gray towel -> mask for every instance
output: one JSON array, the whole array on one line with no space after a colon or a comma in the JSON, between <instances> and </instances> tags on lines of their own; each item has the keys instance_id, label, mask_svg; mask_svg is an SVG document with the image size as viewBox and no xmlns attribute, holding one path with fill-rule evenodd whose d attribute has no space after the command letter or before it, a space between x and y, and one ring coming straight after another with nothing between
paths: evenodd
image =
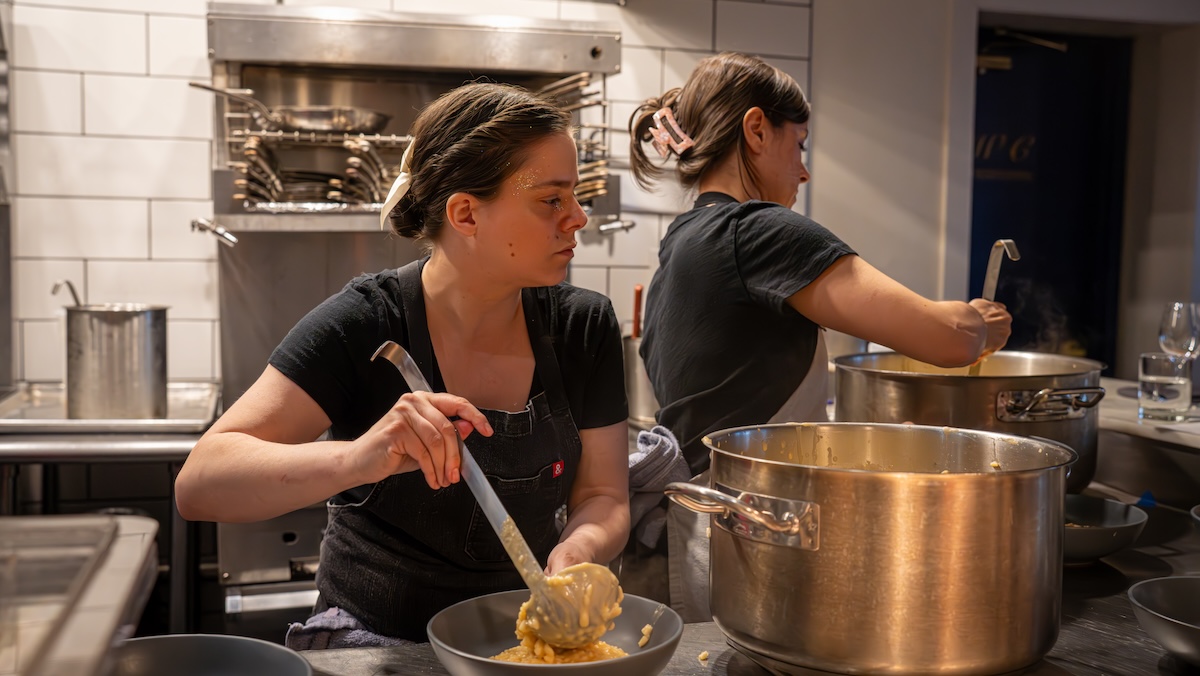
<instances>
[{"instance_id":1,"label":"gray towel","mask_svg":"<svg viewBox=\"0 0 1200 676\"><path fill-rule=\"evenodd\" d=\"M675 436L665 427L656 424L651 430L639 432L637 439L637 450L629 456L630 513L633 532L638 541L652 549L660 540L666 521L666 511L661 505L665 486L672 482L690 480L691 473Z\"/></svg>"},{"instance_id":2,"label":"gray towel","mask_svg":"<svg viewBox=\"0 0 1200 676\"><path fill-rule=\"evenodd\" d=\"M311 617L304 623L291 623L288 628L284 645L293 650L312 650L413 645L413 641L380 635L371 631L356 618L346 611L334 607Z\"/></svg>"}]
</instances>

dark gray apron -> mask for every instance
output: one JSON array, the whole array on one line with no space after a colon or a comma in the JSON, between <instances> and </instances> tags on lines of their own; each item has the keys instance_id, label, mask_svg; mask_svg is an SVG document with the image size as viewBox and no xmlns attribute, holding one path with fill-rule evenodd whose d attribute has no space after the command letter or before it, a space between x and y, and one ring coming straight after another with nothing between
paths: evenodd
<instances>
[{"instance_id":1,"label":"dark gray apron","mask_svg":"<svg viewBox=\"0 0 1200 676\"><path fill-rule=\"evenodd\" d=\"M336 607L348 612L377 634L425 642L427 622L440 610L465 599L525 586L464 481L436 491L428 487L422 471L394 475L374 485L362 503L330 504L317 579L320 596L316 611ZM556 306L547 288L522 290L522 302L535 361L535 382L540 381L544 390L530 399L524 412L483 411L495 431L493 437L471 434L468 446L542 565L560 538L555 513L567 500L583 449L577 427L573 422L548 327L555 325ZM409 340L406 347L435 391L445 391L428 332L419 265L401 271L400 285ZM549 319L541 317L543 303L549 308Z\"/></svg>"}]
</instances>

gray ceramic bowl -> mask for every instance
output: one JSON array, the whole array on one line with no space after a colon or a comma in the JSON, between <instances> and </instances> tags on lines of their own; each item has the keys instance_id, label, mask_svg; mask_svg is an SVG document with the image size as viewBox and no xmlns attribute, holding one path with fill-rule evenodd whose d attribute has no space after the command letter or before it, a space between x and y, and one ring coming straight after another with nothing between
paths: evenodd
<instances>
[{"instance_id":1,"label":"gray ceramic bowl","mask_svg":"<svg viewBox=\"0 0 1200 676\"><path fill-rule=\"evenodd\" d=\"M1147 580L1134 584L1128 592L1137 620L1146 633L1173 655L1194 665L1200 666L1200 576L1172 576Z\"/></svg>"},{"instance_id":2,"label":"gray ceramic bowl","mask_svg":"<svg viewBox=\"0 0 1200 676\"><path fill-rule=\"evenodd\" d=\"M514 633L519 606L530 598L527 589L487 595L467 600L445 609L432 618L427 627L430 642L439 660L452 676L528 676L532 674L568 674L572 676L649 676L659 673L669 662L681 637L683 622L676 612L667 607L655 623L650 642L643 648L638 647L642 628L651 621L655 612L662 603L627 594L621 603L622 613L615 621L615 628L601 639L628 652L628 657L582 664L540 665L496 661L489 658L517 645Z\"/></svg>"},{"instance_id":3,"label":"gray ceramic bowl","mask_svg":"<svg viewBox=\"0 0 1200 676\"><path fill-rule=\"evenodd\" d=\"M297 653L280 645L257 639L230 635L178 634L131 639L124 641L116 652L116 664L112 672L113 676L227 676L312 676L312 671L307 661Z\"/></svg>"},{"instance_id":4,"label":"gray ceramic bowl","mask_svg":"<svg viewBox=\"0 0 1200 676\"><path fill-rule=\"evenodd\" d=\"M1192 508L1190 512L1195 526L1200 528L1200 505L1197 505Z\"/></svg>"},{"instance_id":5,"label":"gray ceramic bowl","mask_svg":"<svg viewBox=\"0 0 1200 676\"><path fill-rule=\"evenodd\" d=\"M1065 501L1064 512L1066 523L1064 538L1064 564L1069 565L1085 565L1132 545L1145 527L1148 517L1144 511L1135 506L1108 499L1083 495L1067 494Z\"/></svg>"}]
</instances>

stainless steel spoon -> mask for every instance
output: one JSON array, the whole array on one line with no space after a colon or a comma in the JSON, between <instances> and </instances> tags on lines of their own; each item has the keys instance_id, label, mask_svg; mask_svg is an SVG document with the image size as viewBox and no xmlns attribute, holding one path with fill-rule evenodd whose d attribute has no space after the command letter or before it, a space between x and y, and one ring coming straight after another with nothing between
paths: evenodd
<instances>
[{"instance_id":1,"label":"stainless steel spoon","mask_svg":"<svg viewBox=\"0 0 1200 676\"><path fill-rule=\"evenodd\" d=\"M551 577L546 576L528 545L465 444L460 439L461 475L472 492L522 578L531 590L531 606L526 610L533 632L549 645L561 648L579 648L599 640L608 629L609 622L620 612L618 604L623 595L616 577L608 568L592 563L576 564ZM397 368L412 391L433 391L409 354L394 341L386 341L377 350L371 361L382 356Z\"/></svg>"}]
</instances>

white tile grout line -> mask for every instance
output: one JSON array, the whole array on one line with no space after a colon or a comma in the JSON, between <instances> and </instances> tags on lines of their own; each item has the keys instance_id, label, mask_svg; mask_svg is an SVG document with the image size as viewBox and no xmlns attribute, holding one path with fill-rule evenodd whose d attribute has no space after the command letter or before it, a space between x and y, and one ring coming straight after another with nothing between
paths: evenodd
<instances>
[{"instance_id":1,"label":"white tile grout line","mask_svg":"<svg viewBox=\"0 0 1200 676\"><path fill-rule=\"evenodd\" d=\"M135 15L160 16L178 18L192 18L204 20L207 14L197 14L174 12L149 12L145 10L130 9L126 10L78 6L67 4L34 4L18 2L14 6L29 9L46 9L95 13L115 15Z\"/></svg>"}]
</instances>

